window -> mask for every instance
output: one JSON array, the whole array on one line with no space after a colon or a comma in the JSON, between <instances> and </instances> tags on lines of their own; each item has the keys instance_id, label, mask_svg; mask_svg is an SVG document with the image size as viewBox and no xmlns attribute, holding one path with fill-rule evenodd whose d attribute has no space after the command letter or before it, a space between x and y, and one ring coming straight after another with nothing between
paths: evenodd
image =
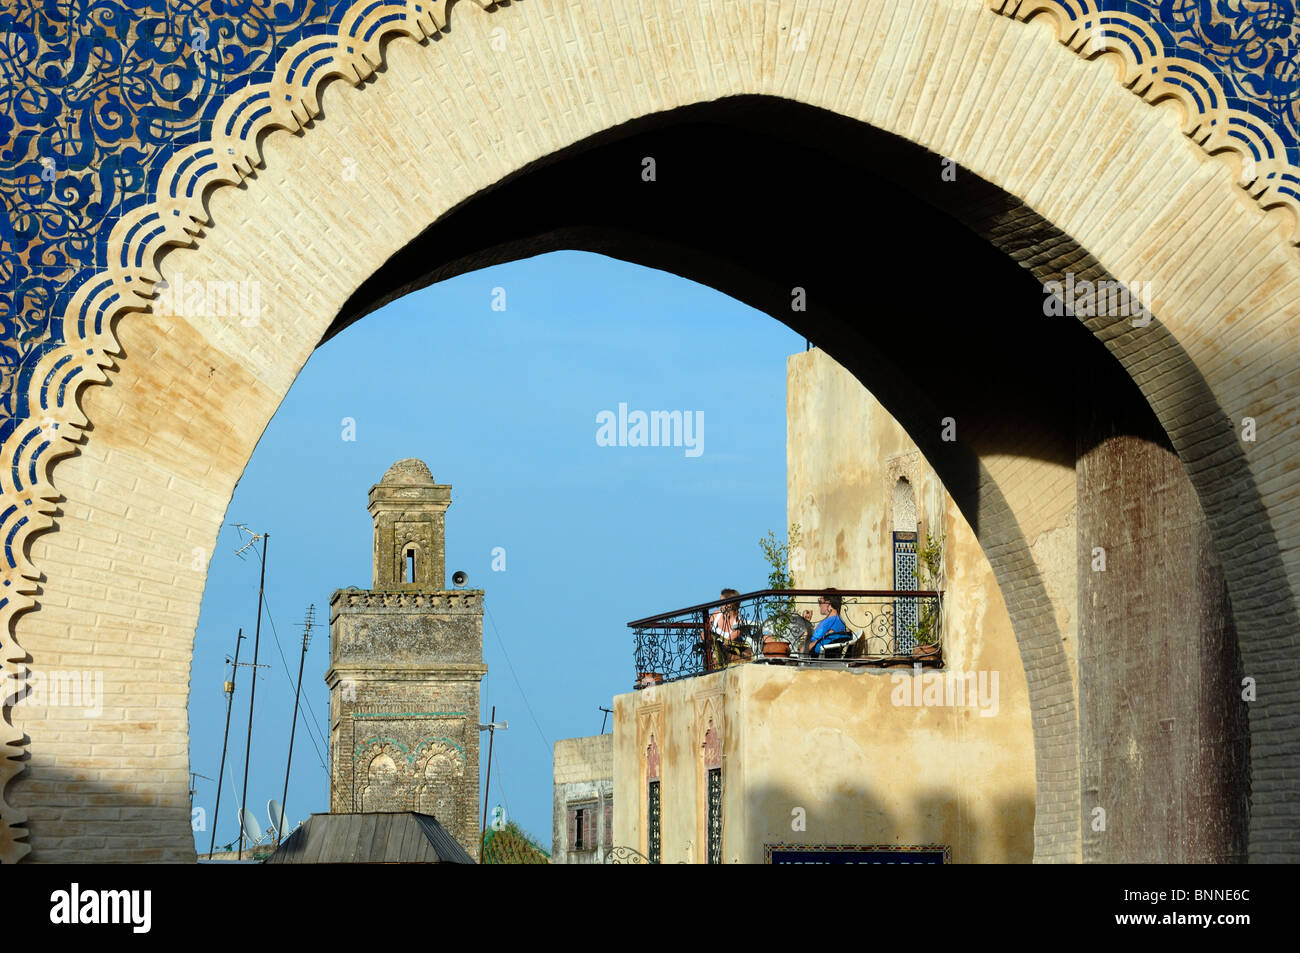
<instances>
[{"instance_id":1,"label":"window","mask_svg":"<svg viewBox=\"0 0 1300 953\"><path fill-rule=\"evenodd\" d=\"M575 852L593 851L597 848L596 829L597 806L594 802L569 809L568 818L569 850Z\"/></svg>"},{"instance_id":2,"label":"window","mask_svg":"<svg viewBox=\"0 0 1300 953\"><path fill-rule=\"evenodd\" d=\"M656 864L660 863L661 850L660 845L660 780L653 780L648 783L648 823L647 827L648 839L648 855L650 862Z\"/></svg>"},{"instance_id":3,"label":"window","mask_svg":"<svg viewBox=\"0 0 1300 953\"><path fill-rule=\"evenodd\" d=\"M652 733L646 751L647 805L647 855L650 863L660 864L661 847L660 838L660 757L655 737Z\"/></svg>"},{"instance_id":4,"label":"window","mask_svg":"<svg viewBox=\"0 0 1300 953\"><path fill-rule=\"evenodd\" d=\"M710 768L708 772L708 864L721 864L721 768Z\"/></svg>"},{"instance_id":5,"label":"window","mask_svg":"<svg viewBox=\"0 0 1300 953\"><path fill-rule=\"evenodd\" d=\"M405 582L412 583L416 581L416 565L415 567L416 554L414 548L408 548L405 554L406 563L405 568L406 575Z\"/></svg>"}]
</instances>

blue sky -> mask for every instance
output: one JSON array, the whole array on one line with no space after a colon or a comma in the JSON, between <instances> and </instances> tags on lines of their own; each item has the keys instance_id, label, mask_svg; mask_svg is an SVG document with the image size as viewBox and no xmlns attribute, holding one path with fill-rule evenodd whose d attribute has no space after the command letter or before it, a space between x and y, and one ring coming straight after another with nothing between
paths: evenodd
<instances>
[{"instance_id":1,"label":"blue sky","mask_svg":"<svg viewBox=\"0 0 1300 953\"><path fill-rule=\"evenodd\" d=\"M246 629L241 661L251 661L259 565L256 556L235 557L243 540L233 522L270 534L260 671L247 802L264 826L266 801L281 796L304 612L314 602L318 621L307 657L287 807L290 822L328 809L328 692L328 600L335 588L372 586L368 490L397 458L420 457L453 493L447 520L447 573L462 569L485 594L483 722L493 704L510 729L496 733L490 800L549 847L551 837L552 745L559 738L597 734L612 696L629 690L635 676L629 620L714 598L722 586L759 590L767 579L757 540L785 520L785 364L805 342L779 322L708 288L662 272L587 253L557 252L464 275L402 298L336 336L313 354L270 423L235 491L211 564L197 632L190 698L191 770L216 778L226 709L222 684L239 625ZM599 446L597 414L633 409L702 412L703 453L689 457L683 447ZM217 834L218 847L237 837L234 807L243 777L249 681L241 669ZM213 812L215 783L199 779L194 804ZM505 549L505 572L491 569L495 547ZM355 441L341 439L347 417L355 419ZM505 289L505 311L492 309L496 288ZM195 845L206 852L210 833L198 832Z\"/></svg>"}]
</instances>

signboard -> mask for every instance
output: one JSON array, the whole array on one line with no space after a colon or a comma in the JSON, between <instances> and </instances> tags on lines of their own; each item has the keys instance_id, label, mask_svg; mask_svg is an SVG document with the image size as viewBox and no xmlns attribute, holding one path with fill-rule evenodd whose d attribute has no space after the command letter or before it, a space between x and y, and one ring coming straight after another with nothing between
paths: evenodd
<instances>
[{"instance_id":1,"label":"signboard","mask_svg":"<svg viewBox=\"0 0 1300 953\"><path fill-rule=\"evenodd\" d=\"M802 844L767 844L765 848L765 862L771 864L942 864L951 862L951 847L946 845L824 845Z\"/></svg>"}]
</instances>

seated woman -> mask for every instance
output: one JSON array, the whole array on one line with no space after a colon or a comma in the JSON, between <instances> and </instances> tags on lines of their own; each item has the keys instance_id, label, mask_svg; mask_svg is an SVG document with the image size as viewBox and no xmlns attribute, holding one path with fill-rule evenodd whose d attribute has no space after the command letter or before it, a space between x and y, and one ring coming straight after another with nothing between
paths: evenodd
<instances>
[{"instance_id":1,"label":"seated woman","mask_svg":"<svg viewBox=\"0 0 1300 953\"><path fill-rule=\"evenodd\" d=\"M752 658L752 651L742 635L742 628L747 625L740 617L739 591L729 588L723 588L720 594L721 598L734 600L727 603L710 617L709 623L717 647L719 667L738 661L744 661Z\"/></svg>"},{"instance_id":2,"label":"seated woman","mask_svg":"<svg viewBox=\"0 0 1300 953\"><path fill-rule=\"evenodd\" d=\"M815 627L809 643L809 653L814 657L823 658L826 647L848 644L852 637L840 615L842 604L842 597L834 593L834 589L828 589L828 593L819 599L819 607L824 618Z\"/></svg>"}]
</instances>

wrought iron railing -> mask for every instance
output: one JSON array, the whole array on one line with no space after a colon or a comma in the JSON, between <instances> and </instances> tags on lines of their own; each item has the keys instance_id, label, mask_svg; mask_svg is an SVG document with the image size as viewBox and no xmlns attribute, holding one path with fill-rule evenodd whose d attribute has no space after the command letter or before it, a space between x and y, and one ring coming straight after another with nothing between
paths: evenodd
<instances>
[{"instance_id":1,"label":"wrought iron railing","mask_svg":"<svg viewBox=\"0 0 1300 953\"><path fill-rule=\"evenodd\" d=\"M629 622L635 636L636 688L716 671L734 664L750 663L845 666L913 663L942 664L942 591L793 589L756 591ZM849 637L813 655L809 643L815 627L822 619L819 600L826 595L840 598L840 614Z\"/></svg>"}]
</instances>

